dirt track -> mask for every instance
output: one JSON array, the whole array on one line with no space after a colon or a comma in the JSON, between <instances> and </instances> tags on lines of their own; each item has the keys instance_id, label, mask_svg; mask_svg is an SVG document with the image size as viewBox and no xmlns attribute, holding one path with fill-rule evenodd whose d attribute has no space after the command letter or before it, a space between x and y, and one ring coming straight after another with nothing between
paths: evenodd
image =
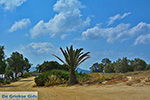
<instances>
[{"instance_id":1,"label":"dirt track","mask_svg":"<svg viewBox=\"0 0 150 100\"><path fill-rule=\"evenodd\" d=\"M135 87L123 85L108 85L100 86L96 85L92 86L80 86L62 87L33 87L34 83L34 77L30 77L30 78L23 79L17 82L12 83L8 85L1 87L0 86L0 91L38 91L39 93L39 100L150 100L150 87L146 86L140 87Z\"/></svg>"}]
</instances>

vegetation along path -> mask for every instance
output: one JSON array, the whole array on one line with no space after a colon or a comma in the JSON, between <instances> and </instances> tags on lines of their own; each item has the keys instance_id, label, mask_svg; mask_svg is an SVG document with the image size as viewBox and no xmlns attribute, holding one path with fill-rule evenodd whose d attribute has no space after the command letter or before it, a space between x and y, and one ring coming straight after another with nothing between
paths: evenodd
<instances>
[{"instance_id":1,"label":"vegetation along path","mask_svg":"<svg viewBox=\"0 0 150 100\"><path fill-rule=\"evenodd\" d=\"M122 85L106 85L100 86L96 85L88 86L81 86L77 85L69 87L62 87L58 86L52 87L33 87L35 83L34 82L34 77L30 77L28 78L22 79L19 81L12 83L8 85L2 86L0 87L0 91L38 91L39 93L39 100L150 100L150 96L149 95L150 91L150 87L146 86L142 87L137 87Z\"/></svg>"}]
</instances>

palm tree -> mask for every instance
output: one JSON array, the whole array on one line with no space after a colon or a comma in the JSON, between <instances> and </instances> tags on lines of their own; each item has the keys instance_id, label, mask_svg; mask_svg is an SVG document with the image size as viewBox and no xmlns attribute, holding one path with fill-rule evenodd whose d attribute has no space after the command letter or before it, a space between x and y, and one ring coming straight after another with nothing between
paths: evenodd
<instances>
[{"instance_id":1,"label":"palm tree","mask_svg":"<svg viewBox=\"0 0 150 100\"><path fill-rule=\"evenodd\" d=\"M60 49L65 59L66 60L63 60L57 56L53 54L53 56L55 56L57 58L69 68L69 72L70 72L69 76L69 80L68 84L71 85L79 83L78 82L78 81L75 74L75 69L83 62L89 58L90 58L89 54L90 52L85 53L81 51L84 49L82 48L74 50L72 44L70 48L66 47L66 50L63 50L61 47Z\"/></svg>"}]
</instances>

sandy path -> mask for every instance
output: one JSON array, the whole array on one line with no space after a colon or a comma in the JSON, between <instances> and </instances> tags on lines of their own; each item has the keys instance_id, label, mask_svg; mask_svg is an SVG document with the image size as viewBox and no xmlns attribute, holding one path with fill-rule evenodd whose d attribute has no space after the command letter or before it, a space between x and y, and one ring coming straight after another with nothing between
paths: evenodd
<instances>
[{"instance_id":1,"label":"sandy path","mask_svg":"<svg viewBox=\"0 0 150 100\"><path fill-rule=\"evenodd\" d=\"M150 87L134 87L122 85L114 85L96 86L80 86L62 87L33 87L34 83L34 77L30 77L30 78L23 79L17 82L12 83L3 87L0 87L0 91L38 91L39 93L39 100L150 100Z\"/></svg>"}]
</instances>

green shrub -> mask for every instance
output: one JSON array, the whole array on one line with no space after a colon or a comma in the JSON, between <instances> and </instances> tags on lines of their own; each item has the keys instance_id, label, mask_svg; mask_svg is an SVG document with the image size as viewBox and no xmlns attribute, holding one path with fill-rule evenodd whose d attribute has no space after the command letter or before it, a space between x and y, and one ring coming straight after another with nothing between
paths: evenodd
<instances>
[{"instance_id":1,"label":"green shrub","mask_svg":"<svg viewBox=\"0 0 150 100\"><path fill-rule=\"evenodd\" d=\"M68 80L69 78L69 72L61 70L52 70L51 72L50 70L50 75L55 75L59 78L63 78L64 80Z\"/></svg>"},{"instance_id":2,"label":"green shrub","mask_svg":"<svg viewBox=\"0 0 150 100\"><path fill-rule=\"evenodd\" d=\"M10 84L11 82L11 80L4 80L4 84Z\"/></svg>"},{"instance_id":3,"label":"green shrub","mask_svg":"<svg viewBox=\"0 0 150 100\"><path fill-rule=\"evenodd\" d=\"M48 80L45 84L45 86L50 86L62 84L67 83L67 80L63 79L64 78L59 78L59 77L55 75L52 75L48 77Z\"/></svg>"},{"instance_id":4,"label":"green shrub","mask_svg":"<svg viewBox=\"0 0 150 100\"><path fill-rule=\"evenodd\" d=\"M69 76L69 73L65 71L59 70L52 70L50 71L41 73L40 75L39 73L39 76L35 78L35 82L37 86L44 86L47 85L45 86L54 85L62 82L60 82L61 81L64 80L68 80ZM59 82L58 81L59 80L61 80Z\"/></svg>"},{"instance_id":5,"label":"green shrub","mask_svg":"<svg viewBox=\"0 0 150 100\"><path fill-rule=\"evenodd\" d=\"M48 76L47 73L40 73L42 74L38 74L40 75L35 78L35 82L37 86L44 86L47 80L48 80Z\"/></svg>"},{"instance_id":6,"label":"green shrub","mask_svg":"<svg viewBox=\"0 0 150 100\"><path fill-rule=\"evenodd\" d=\"M35 78L35 82L37 86L49 86L61 84L67 83L69 79L69 72L61 70L52 70L50 71L41 73L40 75L39 73L39 76ZM80 82L80 80L83 81L89 77L89 75L80 73L76 73L76 75L79 80Z\"/></svg>"},{"instance_id":7,"label":"green shrub","mask_svg":"<svg viewBox=\"0 0 150 100\"><path fill-rule=\"evenodd\" d=\"M24 78L30 77L32 75L29 73L25 73L21 76Z\"/></svg>"}]
</instances>

